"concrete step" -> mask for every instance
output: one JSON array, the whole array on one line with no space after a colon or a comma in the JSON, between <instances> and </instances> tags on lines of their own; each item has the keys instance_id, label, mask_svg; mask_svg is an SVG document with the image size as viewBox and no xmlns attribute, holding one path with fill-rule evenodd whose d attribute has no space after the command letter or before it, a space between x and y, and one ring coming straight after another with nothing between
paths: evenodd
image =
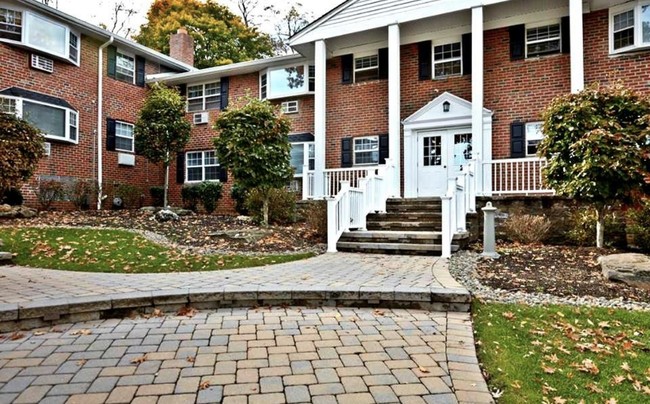
<instances>
[{"instance_id":1,"label":"concrete step","mask_svg":"<svg viewBox=\"0 0 650 404\"><path fill-rule=\"evenodd\" d=\"M367 221L380 222L386 221L389 222L401 221L399 222L424 222L441 223L442 213L440 212L431 211L429 212L399 212L377 213L372 213L367 216Z\"/></svg>"},{"instance_id":2,"label":"concrete step","mask_svg":"<svg viewBox=\"0 0 650 404\"><path fill-rule=\"evenodd\" d=\"M405 244L401 243L347 242L340 242L336 244L338 251L368 253L386 254L407 255L440 255L442 250L441 244ZM452 245L452 252L455 252L459 250L459 245Z\"/></svg>"},{"instance_id":3,"label":"concrete step","mask_svg":"<svg viewBox=\"0 0 650 404\"><path fill-rule=\"evenodd\" d=\"M394 221L380 221L368 220L366 226L368 230L391 231L420 231L424 232L441 231L441 221L436 222L428 222L414 221L410 222Z\"/></svg>"},{"instance_id":4,"label":"concrete step","mask_svg":"<svg viewBox=\"0 0 650 404\"><path fill-rule=\"evenodd\" d=\"M373 243L386 243L393 244L397 243L406 244L440 244L442 237L441 232L431 231L353 231L343 233L339 241L344 242ZM461 242L469 236L466 234L456 234L453 239Z\"/></svg>"}]
</instances>

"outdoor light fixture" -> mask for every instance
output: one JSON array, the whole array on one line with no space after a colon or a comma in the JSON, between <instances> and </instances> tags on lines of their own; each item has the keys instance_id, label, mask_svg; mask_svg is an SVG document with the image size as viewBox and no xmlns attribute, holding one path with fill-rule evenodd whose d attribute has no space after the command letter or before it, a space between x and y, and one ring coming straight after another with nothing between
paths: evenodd
<instances>
[{"instance_id":1,"label":"outdoor light fixture","mask_svg":"<svg viewBox=\"0 0 650 404\"><path fill-rule=\"evenodd\" d=\"M447 113L448 112L450 111L450 107L451 105L449 101L445 101L443 104L443 112Z\"/></svg>"}]
</instances>

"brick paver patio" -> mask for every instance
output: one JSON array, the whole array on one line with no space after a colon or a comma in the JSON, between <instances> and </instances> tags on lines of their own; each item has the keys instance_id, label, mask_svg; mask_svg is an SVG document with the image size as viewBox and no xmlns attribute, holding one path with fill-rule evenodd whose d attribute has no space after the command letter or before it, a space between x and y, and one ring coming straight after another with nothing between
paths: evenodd
<instances>
[{"instance_id":1,"label":"brick paver patio","mask_svg":"<svg viewBox=\"0 0 650 404\"><path fill-rule=\"evenodd\" d=\"M200 312L193 317L177 316L95 321L31 331L0 340L0 403L219 403L294 403L303 402L326 403L488 403L492 400L477 364L469 314L404 310L325 308L290 308L231 309Z\"/></svg>"}]
</instances>

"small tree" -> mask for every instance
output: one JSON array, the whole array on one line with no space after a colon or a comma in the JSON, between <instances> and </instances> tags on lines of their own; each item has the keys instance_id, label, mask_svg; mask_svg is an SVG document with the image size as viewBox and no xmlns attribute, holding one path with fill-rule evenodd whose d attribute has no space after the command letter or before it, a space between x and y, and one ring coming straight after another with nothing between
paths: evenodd
<instances>
[{"instance_id":1,"label":"small tree","mask_svg":"<svg viewBox=\"0 0 650 404\"><path fill-rule=\"evenodd\" d=\"M602 248L604 244L605 213L614 204L628 202L642 190L646 172L649 147L650 100L624 87L620 83L609 87L591 86L579 93L561 96L555 99L543 113L545 136L539 147L539 155L548 159L548 164L544 170L544 175L547 182L557 193L587 203L597 211L597 247Z\"/></svg>"},{"instance_id":2,"label":"small tree","mask_svg":"<svg viewBox=\"0 0 650 404\"><path fill-rule=\"evenodd\" d=\"M33 174L37 166L38 161L44 155L44 141L40 131L27 122L11 114L0 113L0 199L5 192L12 188L20 188L21 183L28 180Z\"/></svg>"},{"instance_id":3,"label":"small tree","mask_svg":"<svg viewBox=\"0 0 650 404\"><path fill-rule=\"evenodd\" d=\"M185 117L185 102L176 89L170 88L156 82L150 90L135 126L135 149L153 163L162 163L164 168L165 176L163 199L164 207L168 207L169 167L174 155L183 150L189 141L191 132L191 125Z\"/></svg>"},{"instance_id":4,"label":"small tree","mask_svg":"<svg viewBox=\"0 0 650 404\"><path fill-rule=\"evenodd\" d=\"M215 128L220 134L214 141L217 155L221 164L232 173L237 183L247 189L256 189L260 192L263 202L263 224L268 226L269 214L269 202L272 190L286 186L293 174L293 170L290 163L290 145L287 138L292 124L289 119L279 114L279 110L268 102L249 97L245 97L242 104L231 108L220 115L215 124Z\"/></svg>"}]
</instances>

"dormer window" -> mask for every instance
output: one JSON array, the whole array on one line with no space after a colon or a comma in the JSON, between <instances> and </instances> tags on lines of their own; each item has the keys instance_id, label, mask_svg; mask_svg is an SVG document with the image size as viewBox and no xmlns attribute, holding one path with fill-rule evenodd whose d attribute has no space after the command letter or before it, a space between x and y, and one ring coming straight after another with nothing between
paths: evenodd
<instances>
[{"instance_id":1,"label":"dormer window","mask_svg":"<svg viewBox=\"0 0 650 404\"><path fill-rule=\"evenodd\" d=\"M78 33L72 31L69 26L50 20L31 11L6 8L2 7L0 11L0 41L19 44L62 59L68 60L77 65L79 60L80 40Z\"/></svg>"}]
</instances>

